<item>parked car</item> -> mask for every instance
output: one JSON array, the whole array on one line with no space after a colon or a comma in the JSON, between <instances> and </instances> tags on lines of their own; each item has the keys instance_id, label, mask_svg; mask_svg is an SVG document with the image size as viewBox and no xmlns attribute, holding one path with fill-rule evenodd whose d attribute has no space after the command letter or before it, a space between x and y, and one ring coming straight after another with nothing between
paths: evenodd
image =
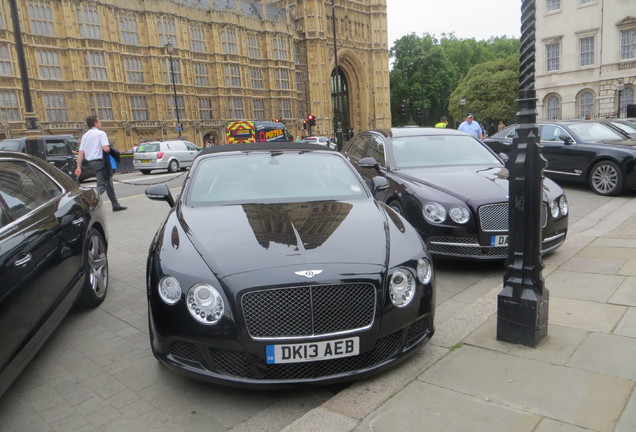
<instances>
[{"instance_id":1,"label":"parked car","mask_svg":"<svg viewBox=\"0 0 636 432\"><path fill-rule=\"evenodd\" d=\"M337 144L329 139L328 137L318 136L313 136L311 137L305 137L303 140L304 143L312 144L316 144L324 146L334 150L337 149Z\"/></svg>"},{"instance_id":2,"label":"parked car","mask_svg":"<svg viewBox=\"0 0 636 432\"><path fill-rule=\"evenodd\" d=\"M195 158L202 149L191 142L179 140L161 141L148 142L140 144L134 153L133 158L133 165L134 169L140 170L142 174L149 174L152 170L163 169L173 173L191 166Z\"/></svg>"},{"instance_id":3,"label":"parked car","mask_svg":"<svg viewBox=\"0 0 636 432\"><path fill-rule=\"evenodd\" d=\"M0 150L17 151L34 155L50 163L74 179L76 178L74 173L76 166L77 153L79 146L79 142L77 138L71 135L45 135L37 137L37 141L32 139L28 140L26 137L10 138L0 141ZM78 180L81 182L89 178L95 177L95 173L90 167L87 161L84 161L82 165L82 172Z\"/></svg>"},{"instance_id":4,"label":"parked car","mask_svg":"<svg viewBox=\"0 0 636 432\"><path fill-rule=\"evenodd\" d=\"M96 307L104 300L108 286L107 227L102 209L102 201L93 188L79 188L76 182L57 169L36 157L12 151L0 151L0 281L0 332L2 339L0 346L0 395L2 395L59 324L76 302L83 306Z\"/></svg>"},{"instance_id":5,"label":"parked car","mask_svg":"<svg viewBox=\"0 0 636 432\"><path fill-rule=\"evenodd\" d=\"M435 282L431 260L418 233L401 217L373 198L372 193L342 155L319 146L296 143L252 143L205 148L192 167L176 201L165 184L150 186L145 193L150 199L167 201L172 208L150 246L147 264L147 289L151 348L158 359L169 368L200 379L242 387L286 387L298 384L348 381L380 371L403 359L434 334ZM386 188L386 179L375 178L374 189Z\"/></svg>"},{"instance_id":6,"label":"parked car","mask_svg":"<svg viewBox=\"0 0 636 432\"><path fill-rule=\"evenodd\" d=\"M619 195L625 191L636 187L636 141L618 130L597 121L546 121L536 122L539 132L541 151L547 162L544 175L556 180L586 183L599 195ZM512 125L483 141L494 151L509 154L517 125Z\"/></svg>"},{"instance_id":7,"label":"parked car","mask_svg":"<svg viewBox=\"0 0 636 432\"><path fill-rule=\"evenodd\" d=\"M627 135L631 138L636 138L636 123L625 119L605 119L600 121L605 124L609 125L617 129L621 132Z\"/></svg>"},{"instance_id":8,"label":"parked car","mask_svg":"<svg viewBox=\"0 0 636 432\"><path fill-rule=\"evenodd\" d=\"M476 260L502 260L508 257L508 196L509 192L508 172L500 158L480 141L467 134L452 129L407 127L388 130L372 130L361 133L345 144L344 153L368 183L379 174L389 181L389 188L376 191L375 197L405 217L419 232L433 256ZM564 243L567 234L569 207L564 191L553 181L545 179L543 185L543 204L541 209L542 253L552 252Z\"/></svg>"}]
</instances>

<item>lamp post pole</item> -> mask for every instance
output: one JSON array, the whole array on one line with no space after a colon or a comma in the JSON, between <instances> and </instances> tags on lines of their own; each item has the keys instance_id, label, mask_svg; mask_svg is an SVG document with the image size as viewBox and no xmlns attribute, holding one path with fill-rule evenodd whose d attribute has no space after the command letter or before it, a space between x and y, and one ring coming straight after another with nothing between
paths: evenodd
<instances>
[{"instance_id":1,"label":"lamp post pole","mask_svg":"<svg viewBox=\"0 0 636 432\"><path fill-rule=\"evenodd\" d=\"M31 135L39 133L37 122L37 114L34 112L30 89L28 73L21 31L17 6L15 0L9 0L9 3L13 28L14 37L16 45L16 51L22 86L24 100L26 128L27 134Z\"/></svg>"},{"instance_id":2,"label":"lamp post pole","mask_svg":"<svg viewBox=\"0 0 636 432\"><path fill-rule=\"evenodd\" d=\"M536 9L535 0L522 0L519 104L517 136L513 140L510 157L506 164L509 172L509 249L502 291L498 294L497 336L498 340L534 347L548 334L548 319L549 293L545 287L542 275L543 264L540 256L541 234L541 217L543 170L547 161L542 157L537 139L538 131L536 124L535 59L535 17Z\"/></svg>"},{"instance_id":3,"label":"lamp post pole","mask_svg":"<svg viewBox=\"0 0 636 432\"><path fill-rule=\"evenodd\" d=\"M332 0L332 16L333 38L334 62L334 87L335 95L333 103L334 107L333 120L333 129L334 127L333 135L337 145L338 151L342 150L343 143L342 142L342 132L339 126L338 105L338 101L340 97L340 81L338 59L337 50L335 6L335 0Z\"/></svg>"},{"instance_id":4,"label":"lamp post pole","mask_svg":"<svg viewBox=\"0 0 636 432\"><path fill-rule=\"evenodd\" d=\"M172 85L173 89L174 103L174 107L176 115L176 129L178 133L178 138L181 139L181 134L182 126L180 121L179 112L177 93L176 88L174 68L172 56L173 48L174 50L174 46L170 41L164 45L169 55L170 68Z\"/></svg>"}]
</instances>

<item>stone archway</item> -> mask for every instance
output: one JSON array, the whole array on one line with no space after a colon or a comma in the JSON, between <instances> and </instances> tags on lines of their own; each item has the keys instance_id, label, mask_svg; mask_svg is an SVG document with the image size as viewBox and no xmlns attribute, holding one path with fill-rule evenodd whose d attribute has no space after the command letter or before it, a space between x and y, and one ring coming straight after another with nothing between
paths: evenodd
<instances>
[{"instance_id":1,"label":"stone archway","mask_svg":"<svg viewBox=\"0 0 636 432\"><path fill-rule=\"evenodd\" d=\"M334 91L335 84L333 71L331 77L330 86L330 91L333 112L337 112L341 120L341 124L343 136L346 140L349 129L354 133L367 129L375 127L374 122L369 119L373 116L374 105L373 91L371 96L368 91L364 91L361 89L368 89L369 76L366 71L367 69L356 52L348 49L343 49L338 55L338 61L339 65L338 69L340 77L347 84L339 93ZM346 101L346 110L341 109L345 106L344 101ZM337 106L338 110L334 110L333 106ZM340 106L334 104L342 102ZM340 101L336 100L339 96Z\"/></svg>"},{"instance_id":2,"label":"stone archway","mask_svg":"<svg viewBox=\"0 0 636 432\"><path fill-rule=\"evenodd\" d=\"M349 139L348 132L351 128L349 101L349 84L345 73L342 67L340 67L332 72L330 80L330 91L332 104L334 115L333 120L334 122L333 129L339 132L341 131L345 139Z\"/></svg>"}]
</instances>

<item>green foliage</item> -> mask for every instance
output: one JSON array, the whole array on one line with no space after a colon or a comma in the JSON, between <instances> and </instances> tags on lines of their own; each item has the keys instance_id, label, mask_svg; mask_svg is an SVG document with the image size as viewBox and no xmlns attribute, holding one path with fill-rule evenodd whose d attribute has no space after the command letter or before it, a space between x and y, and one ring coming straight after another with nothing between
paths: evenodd
<instances>
[{"instance_id":1,"label":"green foliage","mask_svg":"<svg viewBox=\"0 0 636 432\"><path fill-rule=\"evenodd\" d=\"M488 82L487 77L482 77L483 83L478 79L469 87L464 86L472 67L478 64L515 57L518 63L520 43L518 39L503 37L495 37L485 41L477 41L473 39L459 39L453 34L443 34L440 40L428 33L421 36L412 33L397 40L389 52L394 62L390 73L392 117L394 125L403 125L414 119L417 108L424 108L427 112L425 125L433 125L443 116L450 116L451 120L462 121L464 115L458 101L462 95L476 104L472 110L479 119L511 119L505 102L511 97L516 101L518 81L518 72L512 95L504 97L503 93L508 91L513 87L506 81L514 79L513 75L497 71L498 86ZM406 99L410 99L410 114L405 118L400 113L400 102ZM461 84L463 90L471 89L470 94L466 93L459 94L453 102L453 96ZM489 107L487 111L481 112L476 108ZM498 117L485 117L494 115Z\"/></svg>"}]
</instances>

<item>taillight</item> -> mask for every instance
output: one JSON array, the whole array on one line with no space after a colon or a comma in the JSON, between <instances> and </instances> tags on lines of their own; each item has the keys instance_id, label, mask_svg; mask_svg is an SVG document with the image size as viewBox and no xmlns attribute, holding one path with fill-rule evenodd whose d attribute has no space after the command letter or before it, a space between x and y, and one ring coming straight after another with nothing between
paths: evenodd
<instances>
[{"instance_id":1,"label":"taillight","mask_svg":"<svg viewBox=\"0 0 636 432\"><path fill-rule=\"evenodd\" d=\"M162 159L164 155L164 152L158 152L157 155L157 159Z\"/></svg>"}]
</instances>

